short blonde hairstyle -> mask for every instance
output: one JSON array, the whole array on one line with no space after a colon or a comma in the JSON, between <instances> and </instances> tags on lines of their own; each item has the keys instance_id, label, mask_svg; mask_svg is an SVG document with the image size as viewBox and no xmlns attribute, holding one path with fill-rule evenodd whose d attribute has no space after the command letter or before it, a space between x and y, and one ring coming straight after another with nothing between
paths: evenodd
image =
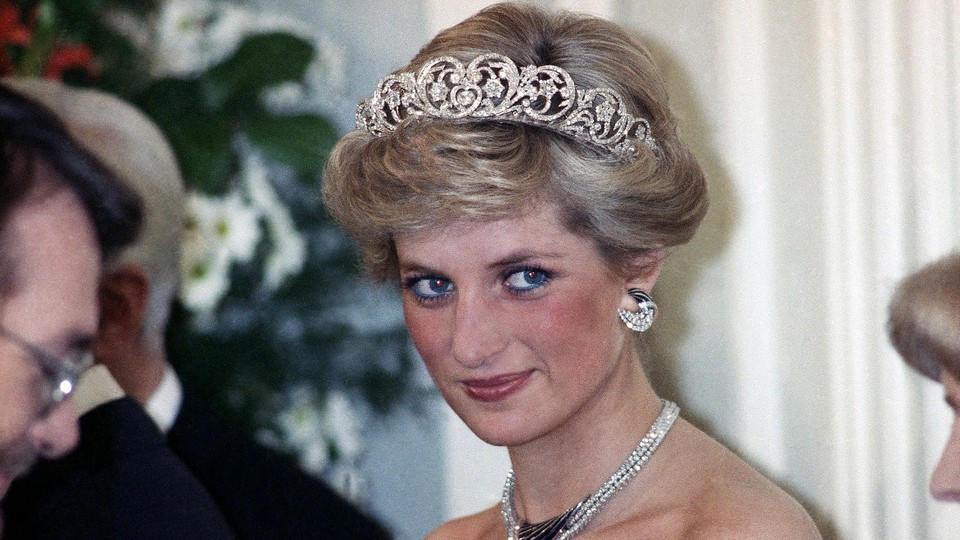
<instances>
[{"instance_id":1,"label":"short blonde hairstyle","mask_svg":"<svg viewBox=\"0 0 960 540\"><path fill-rule=\"evenodd\" d=\"M895 291L890 304L889 313L888 332L893 345L906 362L924 375L939 381L942 369L946 369L960 379L960 253L953 253L921 269L903 280Z\"/></svg>"},{"instance_id":2,"label":"short blonde hairstyle","mask_svg":"<svg viewBox=\"0 0 960 540\"><path fill-rule=\"evenodd\" d=\"M556 65L569 72L579 88L608 87L623 95L633 115L646 118L663 153L659 157L643 144L640 157L629 164L599 153L585 144L541 128L487 120L449 121L421 119L406 123L390 135L375 137L359 129L342 138L333 151L324 174L323 196L331 215L358 244L367 270L376 280L398 279L398 265L393 235L436 227L459 220L489 221L516 215L535 203L552 203L558 206L568 229L592 239L601 254L613 268L622 268L636 254L682 244L691 238L707 209L706 185L701 168L677 133L676 120L670 110L664 82L649 52L615 24L596 17L566 12L549 13L529 4L496 4L435 36L401 71L414 71L434 57L452 56L466 63L483 53L500 53L520 65Z\"/></svg>"}]
</instances>

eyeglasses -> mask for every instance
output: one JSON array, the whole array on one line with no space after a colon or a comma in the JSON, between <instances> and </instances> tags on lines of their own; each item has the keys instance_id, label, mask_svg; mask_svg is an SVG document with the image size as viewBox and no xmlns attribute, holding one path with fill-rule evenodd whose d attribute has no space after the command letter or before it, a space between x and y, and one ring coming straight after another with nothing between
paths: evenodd
<instances>
[{"instance_id":1,"label":"eyeglasses","mask_svg":"<svg viewBox=\"0 0 960 540\"><path fill-rule=\"evenodd\" d=\"M71 395L75 389L77 381L82 373L93 363L93 353L89 351L84 351L71 358L57 355L49 352L1 326L0 327L0 335L17 345L27 352L38 362L48 387L41 414L45 415L55 406Z\"/></svg>"}]
</instances>

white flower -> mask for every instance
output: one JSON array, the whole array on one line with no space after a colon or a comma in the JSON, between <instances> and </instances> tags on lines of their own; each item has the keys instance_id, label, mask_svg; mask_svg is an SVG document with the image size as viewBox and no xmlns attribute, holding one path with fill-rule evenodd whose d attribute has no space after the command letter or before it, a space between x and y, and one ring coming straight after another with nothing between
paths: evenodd
<instances>
[{"instance_id":1,"label":"white flower","mask_svg":"<svg viewBox=\"0 0 960 540\"><path fill-rule=\"evenodd\" d=\"M246 263L252 260L261 237L260 214L258 209L246 203L239 192L233 191L226 197L214 216L214 233L229 256L240 263Z\"/></svg>"},{"instance_id":2,"label":"white flower","mask_svg":"<svg viewBox=\"0 0 960 540\"><path fill-rule=\"evenodd\" d=\"M125 38L132 44L139 49L147 49L150 45L150 37L152 32L149 21L144 19L130 10L124 9L120 6L114 6L108 5L101 8L101 13L103 21Z\"/></svg>"},{"instance_id":3,"label":"white flower","mask_svg":"<svg viewBox=\"0 0 960 540\"><path fill-rule=\"evenodd\" d=\"M203 53L204 30L213 16L214 4L208 0L173 0L164 3L159 12L155 28L156 32L152 67L155 76L160 77L168 75L190 75L201 71L210 65Z\"/></svg>"},{"instance_id":4,"label":"white flower","mask_svg":"<svg viewBox=\"0 0 960 540\"><path fill-rule=\"evenodd\" d=\"M229 259L223 256L223 252L214 252L212 256L204 260L198 261L190 268L187 277L183 280L180 291L180 298L186 308L196 314L209 314L217 307L229 288Z\"/></svg>"},{"instance_id":5,"label":"white flower","mask_svg":"<svg viewBox=\"0 0 960 540\"><path fill-rule=\"evenodd\" d=\"M359 457L362 447L360 424L355 414L349 399L342 392L332 391L327 398L324 418L329 436L335 443L343 459L352 462Z\"/></svg>"},{"instance_id":6,"label":"white flower","mask_svg":"<svg viewBox=\"0 0 960 540\"><path fill-rule=\"evenodd\" d=\"M280 412L276 419L283 443L286 448L293 450L300 459L301 467L311 472L320 473L326 467L330 460L327 438L324 433L324 423L322 414L314 392L311 388L304 386L299 386L290 391L288 398L290 402L288 406Z\"/></svg>"},{"instance_id":7,"label":"white flower","mask_svg":"<svg viewBox=\"0 0 960 540\"><path fill-rule=\"evenodd\" d=\"M233 262L250 262L261 236L258 210L244 202L239 192L232 192L225 198L211 197L192 191L187 196L186 219L181 270L182 285L180 295L184 305L194 313L210 313L215 309L230 287L229 271Z\"/></svg>"},{"instance_id":8,"label":"white flower","mask_svg":"<svg viewBox=\"0 0 960 540\"><path fill-rule=\"evenodd\" d=\"M325 481L340 494L349 500L356 502L366 501L367 497L367 483L362 473L356 465L348 465L338 462L329 467L323 476Z\"/></svg>"},{"instance_id":9,"label":"white flower","mask_svg":"<svg viewBox=\"0 0 960 540\"><path fill-rule=\"evenodd\" d=\"M301 468L314 475L321 475L330 463L329 447L324 439L318 439L309 442L305 447L301 449L299 457L299 463Z\"/></svg>"},{"instance_id":10,"label":"white flower","mask_svg":"<svg viewBox=\"0 0 960 540\"><path fill-rule=\"evenodd\" d=\"M352 467L362 451L362 441L360 435L360 424L346 395L341 392L331 392L325 402L321 403L315 391L308 386L297 386L289 391L287 398L289 405L279 413L276 420L282 446L294 452L299 458L301 467L310 472L318 474L331 470L332 466ZM336 464L332 463L331 446L336 449L338 456Z\"/></svg>"},{"instance_id":11,"label":"white flower","mask_svg":"<svg viewBox=\"0 0 960 540\"><path fill-rule=\"evenodd\" d=\"M261 99L265 107L272 113L278 115L291 114L296 113L301 111L307 98L305 85L301 83L290 81L291 82L282 83L266 89L262 92Z\"/></svg>"},{"instance_id":12,"label":"white flower","mask_svg":"<svg viewBox=\"0 0 960 540\"><path fill-rule=\"evenodd\" d=\"M255 151L249 150L244 153L240 180L246 190L252 204L265 214L273 212L278 208L283 206L269 180L270 171L263 157Z\"/></svg>"},{"instance_id":13,"label":"white flower","mask_svg":"<svg viewBox=\"0 0 960 540\"><path fill-rule=\"evenodd\" d=\"M216 242L205 232L212 227L204 221L216 212L216 200L193 191L189 191L186 198L183 249L181 262L182 266L181 276L188 277L189 269L211 257L216 250Z\"/></svg>"},{"instance_id":14,"label":"white flower","mask_svg":"<svg viewBox=\"0 0 960 540\"><path fill-rule=\"evenodd\" d=\"M306 240L298 231L287 208L281 201L268 177L268 170L261 156L253 151L245 155L242 179L252 203L261 213L265 220L267 229L273 248L267 258L264 273L264 283L269 290L274 291L289 277L297 274L302 270L307 254Z\"/></svg>"},{"instance_id":15,"label":"white flower","mask_svg":"<svg viewBox=\"0 0 960 540\"><path fill-rule=\"evenodd\" d=\"M228 2L208 0L170 0L162 5L157 17L152 69L155 76L186 76L198 74L225 59L233 52L257 18L252 13L245 9Z\"/></svg>"},{"instance_id":16,"label":"white flower","mask_svg":"<svg viewBox=\"0 0 960 540\"><path fill-rule=\"evenodd\" d=\"M187 197L186 218L181 265L181 282L180 297L186 307L192 312L208 312L215 308L229 287L229 262L220 254L215 241L205 230L211 228L203 223L215 211L216 203L213 199L191 192Z\"/></svg>"},{"instance_id":17,"label":"white flower","mask_svg":"<svg viewBox=\"0 0 960 540\"><path fill-rule=\"evenodd\" d=\"M297 231L286 207L282 207L274 212L266 215L267 225L273 248L267 258L264 273L264 282L268 289L272 291L277 289L287 278L300 273L306 260L307 250L305 238Z\"/></svg>"}]
</instances>

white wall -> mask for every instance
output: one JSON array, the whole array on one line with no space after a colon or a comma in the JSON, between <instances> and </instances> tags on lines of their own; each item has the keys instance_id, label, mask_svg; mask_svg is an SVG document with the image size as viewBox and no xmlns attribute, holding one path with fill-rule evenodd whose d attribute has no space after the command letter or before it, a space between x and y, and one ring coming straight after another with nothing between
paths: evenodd
<instances>
[{"instance_id":1,"label":"white wall","mask_svg":"<svg viewBox=\"0 0 960 540\"><path fill-rule=\"evenodd\" d=\"M927 477L946 437L950 417L937 385L924 381L901 365L883 335L886 302L897 279L960 244L960 7L953 0L747 0L545 1L538 3L587 10L623 24L651 47L667 78L683 131L709 174L712 208L697 238L671 255L655 294L663 315L653 331L650 371L660 392L680 402L684 415L718 437L791 491L814 513L827 538L861 539L946 538L960 526L960 511L931 501L925 491ZM381 75L403 64L437 29L450 25L490 2L260 0L314 21L348 49L350 102L368 95ZM407 498L404 509L387 508L388 493L373 501L406 538L416 538L444 517L469 512L496 501L506 465L503 454L478 442L453 416L447 415L392 452L410 452L419 481L429 460L442 478L428 482L426 487L445 491L439 500ZM395 488L378 480L377 464L371 464L372 484L388 491ZM439 439L418 449L414 442L432 434Z\"/></svg>"}]
</instances>

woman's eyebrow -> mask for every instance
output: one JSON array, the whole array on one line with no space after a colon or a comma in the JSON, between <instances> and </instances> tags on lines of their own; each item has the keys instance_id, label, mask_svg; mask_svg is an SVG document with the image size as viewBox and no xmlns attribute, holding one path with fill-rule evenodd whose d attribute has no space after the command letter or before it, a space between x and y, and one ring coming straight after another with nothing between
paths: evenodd
<instances>
[{"instance_id":1,"label":"woman's eyebrow","mask_svg":"<svg viewBox=\"0 0 960 540\"><path fill-rule=\"evenodd\" d=\"M511 253L504 257L490 264L489 267L496 268L514 265L528 261L532 259L557 259L562 257L561 253L532 251L526 250L523 250Z\"/></svg>"},{"instance_id":2,"label":"woman's eyebrow","mask_svg":"<svg viewBox=\"0 0 960 540\"><path fill-rule=\"evenodd\" d=\"M435 269L427 266L420 263L410 262L406 262L400 261L399 265L399 269L401 273L406 273L410 272L419 273L437 273L439 272Z\"/></svg>"}]
</instances>

